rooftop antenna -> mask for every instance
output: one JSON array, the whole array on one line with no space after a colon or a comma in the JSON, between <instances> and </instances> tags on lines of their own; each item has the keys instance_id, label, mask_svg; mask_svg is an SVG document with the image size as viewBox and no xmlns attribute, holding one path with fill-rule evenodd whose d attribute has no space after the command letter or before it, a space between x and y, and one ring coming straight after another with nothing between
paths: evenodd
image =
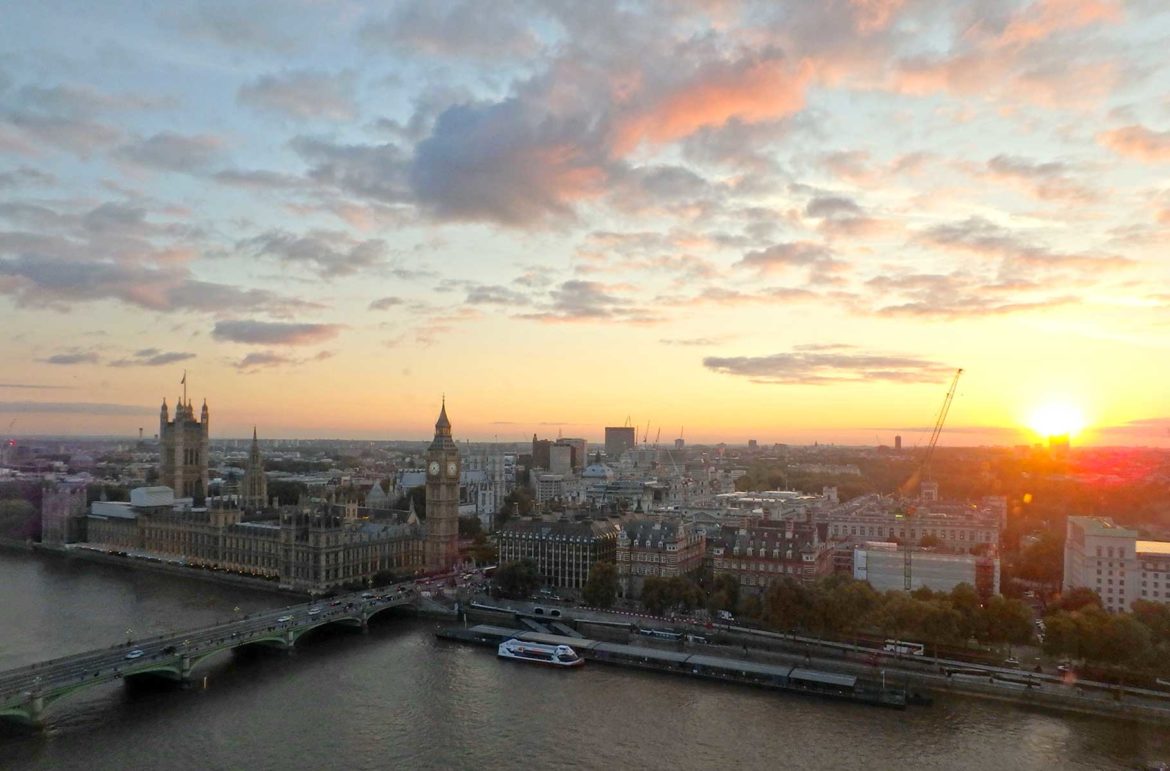
<instances>
[{"instance_id":1,"label":"rooftop antenna","mask_svg":"<svg viewBox=\"0 0 1170 771\"><path fill-rule=\"evenodd\" d=\"M183 402L186 403L187 401L187 370L185 369L181 380L181 384L183 387Z\"/></svg>"}]
</instances>

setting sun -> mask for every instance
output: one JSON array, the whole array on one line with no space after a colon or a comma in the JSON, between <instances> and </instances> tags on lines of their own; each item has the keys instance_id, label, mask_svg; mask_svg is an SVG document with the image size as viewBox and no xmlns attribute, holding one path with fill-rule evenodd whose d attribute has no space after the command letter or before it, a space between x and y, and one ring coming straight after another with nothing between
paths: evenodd
<instances>
[{"instance_id":1,"label":"setting sun","mask_svg":"<svg viewBox=\"0 0 1170 771\"><path fill-rule=\"evenodd\" d=\"M1028 421L1029 427L1042 437L1065 436L1073 437L1084 428L1085 420L1082 411L1077 407L1066 404L1048 404L1035 410Z\"/></svg>"}]
</instances>

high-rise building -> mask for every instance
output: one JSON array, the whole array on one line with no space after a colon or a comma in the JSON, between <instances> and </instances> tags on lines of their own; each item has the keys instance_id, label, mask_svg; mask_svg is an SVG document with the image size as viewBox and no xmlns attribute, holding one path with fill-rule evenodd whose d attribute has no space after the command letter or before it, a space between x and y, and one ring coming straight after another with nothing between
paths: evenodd
<instances>
[{"instance_id":1,"label":"high-rise building","mask_svg":"<svg viewBox=\"0 0 1170 771\"><path fill-rule=\"evenodd\" d=\"M549 469L551 464L550 451L552 444L550 440L539 440L534 432L532 442L532 467L536 468Z\"/></svg>"},{"instance_id":2,"label":"high-rise building","mask_svg":"<svg viewBox=\"0 0 1170 771\"><path fill-rule=\"evenodd\" d=\"M573 447L566 445L558 444L552 445L549 449L549 463L548 470L553 474L567 476L571 475L573 470Z\"/></svg>"},{"instance_id":3,"label":"high-rise building","mask_svg":"<svg viewBox=\"0 0 1170 771\"><path fill-rule=\"evenodd\" d=\"M894 449L899 452L902 448L902 438L899 434L894 437Z\"/></svg>"},{"instance_id":4,"label":"high-rise building","mask_svg":"<svg viewBox=\"0 0 1170 771\"><path fill-rule=\"evenodd\" d=\"M426 453L427 465L426 487L425 562L428 570L444 570L452 568L458 562L458 536L460 461L458 448L452 437L451 425L446 413L444 400L440 415L435 425L434 438Z\"/></svg>"},{"instance_id":5,"label":"high-rise building","mask_svg":"<svg viewBox=\"0 0 1170 771\"><path fill-rule=\"evenodd\" d=\"M564 437L556 439L555 446L567 446L571 448L571 457L570 459L572 471L577 472L581 471L587 463L587 440L583 438L574 438ZM553 473L563 473L559 471L553 470Z\"/></svg>"},{"instance_id":6,"label":"high-rise building","mask_svg":"<svg viewBox=\"0 0 1170 771\"><path fill-rule=\"evenodd\" d=\"M1099 595L1106 610L1114 612L1128 610L1137 599L1163 603L1170 602L1170 542L1140 540L1138 531L1120 526L1108 517L1071 516L1067 518L1062 592L1081 587L1092 589Z\"/></svg>"},{"instance_id":7,"label":"high-rise building","mask_svg":"<svg viewBox=\"0 0 1170 771\"><path fill-rule=\"evenodd\" d=\"M263 466L263 461L260 451L255 427L252 442L249 458L241 484L242 505L246 508L263 508L268 504L267 497L267 481Z\"/></svg>"},{"instance_id":8,"label":"high-rise building","mask_svg":"<svg viewBox=\"0 0 1170 771\"><path fill-rule=\"evenodd\" d=\"M607 458L610 462L617 461L625 451L636 447L636 428L628 427L605 427L605 451Z\"/></svg>"},{"instance_id":9,"label":"high-rise building","mask_svg":"<svg viewBox=\"0 0 1170 771\"><path fill-rule=\"evenodd\" d=\"M160 485L170 487L174 492L176 498L191 498L201 502L206 496L208 484L209 415L207 403L203 403L200 418L196 419L191 402L180 398L176 406L173 420L168 420L168 408L164 398L160 412L159 450L160 454Z\"/></svg>"}]
</instances>

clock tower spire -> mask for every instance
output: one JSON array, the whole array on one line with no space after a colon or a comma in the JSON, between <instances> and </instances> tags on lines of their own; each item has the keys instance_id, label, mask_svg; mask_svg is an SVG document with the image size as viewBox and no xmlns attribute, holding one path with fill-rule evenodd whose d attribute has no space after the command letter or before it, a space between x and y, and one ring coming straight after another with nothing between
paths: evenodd
<instances>
[{"instance_id":1,"label":"clock tower spire","mask_svg":"<svg viewBox=\"0 0 1170 771\"><path fill-rule=\"evenodd\" d=\"M434 438L427 451L426 504L424 556L427 569L435 571L452 569L458 560L458 519L459 489L461 465L458 448L452 437L451 424L447 416L444 397L441 411L435 426Z\"/></svg>"}]
</instances>

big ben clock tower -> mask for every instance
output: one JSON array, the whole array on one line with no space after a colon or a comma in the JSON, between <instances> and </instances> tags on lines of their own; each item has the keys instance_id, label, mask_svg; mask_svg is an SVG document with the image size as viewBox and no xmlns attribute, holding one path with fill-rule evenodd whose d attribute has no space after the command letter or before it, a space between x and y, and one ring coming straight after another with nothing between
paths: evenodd
<instances>
[{"instance_id":1,"label":"big ben clock tower","mask_svg":"<svg viewBox=\"0 0 1170 771\"><path fill-rule=\"evenodd\" d=\"M425 544L424 555L427 571L450 570L458 560L458 516L460 469L460 461L458 449L451 435L451 424L445 412L445 399L435 427L434 438L427 451Z\"/></svg>"}]
</instances>

